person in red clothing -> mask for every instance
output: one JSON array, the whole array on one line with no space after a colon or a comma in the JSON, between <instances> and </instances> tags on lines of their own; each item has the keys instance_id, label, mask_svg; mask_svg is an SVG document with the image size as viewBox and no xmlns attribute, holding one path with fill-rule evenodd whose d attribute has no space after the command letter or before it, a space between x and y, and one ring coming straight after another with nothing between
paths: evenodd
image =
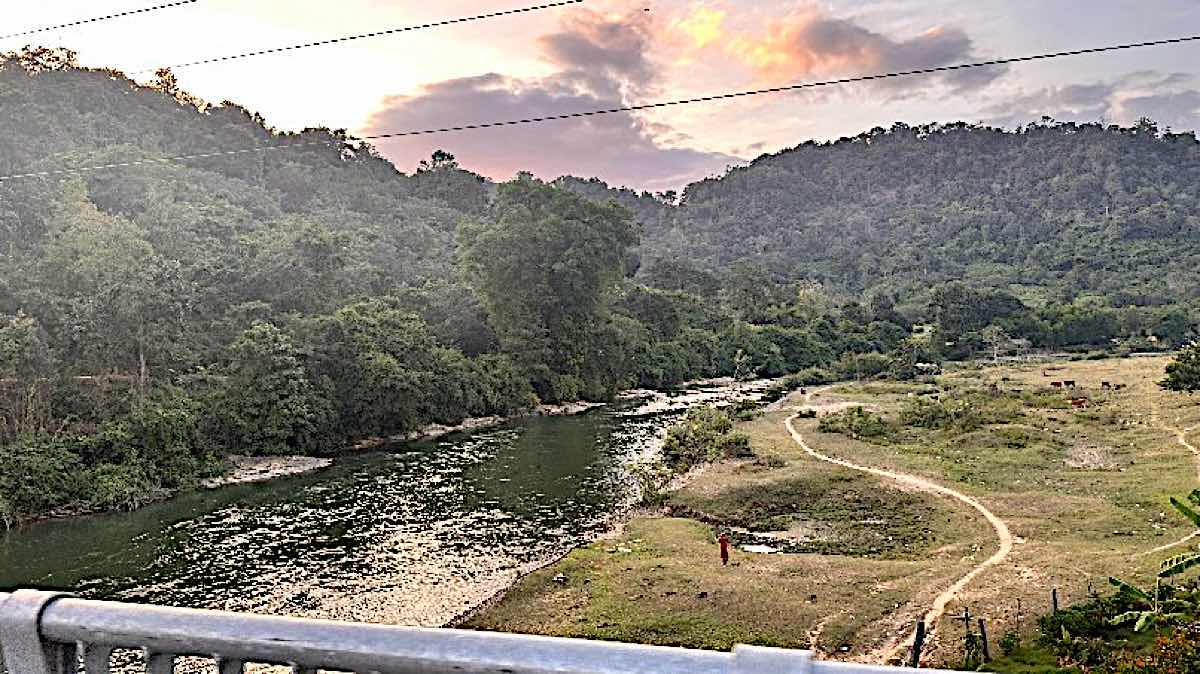
<instances>
[{"instance_id":1,"label":"person in red clothing","mask_svg":"<svg viewBox=\"0 0 1200 674\"><path fill-rule=\"evenodd\" d=\"M729 551L730 541L726 533L721 533L718 538L718 542L720 547L720 554L722 565L727 565L729 561Z\"/></svg>"}]
</instances>

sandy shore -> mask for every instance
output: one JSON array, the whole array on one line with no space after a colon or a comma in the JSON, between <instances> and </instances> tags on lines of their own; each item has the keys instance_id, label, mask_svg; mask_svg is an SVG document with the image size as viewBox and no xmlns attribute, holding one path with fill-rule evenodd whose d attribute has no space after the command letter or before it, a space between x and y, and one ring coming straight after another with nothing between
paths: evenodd
<instances>
[{"instance_id":1,"label":"sandy shore","mask_svg":"<svg viewBox=\"0 0 1200 674\"><path fill-rule=\"evenodd\" d=\"M606 403L579 401L552 405L546 404L538 406L528 413L510 416L490 416L469 418L456 425L430 424L411 433L383 438L371 438L355 444L352 448L358 450L371 449L394 443L436 439L454 433L469 432L491 427L530 416L569 416L583 413L592 409L606 405Z\"/></svg>"},{"instance_id":2,"label":"sandy shore","mask_svg":"<svg viewBox=\"0 0 1200 674\"><path fill-rule=\"evenodd\" d=\"M325 468L332 464L332 459L328 458L301 456L231 456L227 458L234 467L232 471L225 475L208 479L200 483L203 488L213 489L228 485L264 482L283 477L301 474Z\"/></svg>"}]
</instances>

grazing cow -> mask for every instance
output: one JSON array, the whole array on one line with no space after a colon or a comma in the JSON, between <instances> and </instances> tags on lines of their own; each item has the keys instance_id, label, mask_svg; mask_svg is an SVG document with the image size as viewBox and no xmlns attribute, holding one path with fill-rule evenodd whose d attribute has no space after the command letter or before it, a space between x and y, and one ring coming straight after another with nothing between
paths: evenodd
<instances>
[{"instance_id":1,"label":"grazing cow","mask_svg":"<svg viewBox=\"0 0 1200 674\"><path fill-rule=\"evenodd\" d=\"M1112 386L1109 381L1103 381L1101 385L1103 390L1109 390L1113 387Z\"/></svg>"},{"instance_id":2,"label":"grazing cow","mask_svg":"<svg viewBox=\"0 0 1200 674\"><path fill-rule=\"evenodd\" d=\"M1087 408L1089 402L1087 398L1077 398L1070 401L1073 408L1078 409L1083 409Z\"/></svg>"},{"instance_id":3,"label":"grazing cow","mask_svg":"<svg viewBox=\"0 0 1200 674\"><path fill-rule=\"evenodd\" d=\"M1063 388L1063 383L1059 381L1054 381L1056 382L1051 382L1051 386L1054 388L1059 389Z\"/></svg>"},{"instance_id":4,"label":"grazing cow","mask_svg":"<svg viewBox=\"0 0 1200 674\"><path fill-rule=\"evenodd\" d=\"M1120 391L1125 389L1126 388L1126 384L1117 384L1115 387L1117 391Z\"/></svg>"},{"instance_id":5,"label":"grazing cow","mask_svg":"<svg viewBox=\"0 0 1200 674\"><path fill-rule=\"evenodd\" d=\"M1072 388L1072 389L1076 387L1076 382L1072 380L1066 380L1062 382L1064 386L1068 388Z\"/></svg>"}]
</instances>

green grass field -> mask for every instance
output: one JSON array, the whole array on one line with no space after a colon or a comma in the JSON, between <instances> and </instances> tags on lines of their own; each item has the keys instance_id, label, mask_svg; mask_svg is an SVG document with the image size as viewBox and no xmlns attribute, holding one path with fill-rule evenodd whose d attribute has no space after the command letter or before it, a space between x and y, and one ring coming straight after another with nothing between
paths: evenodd
<instances>
[{"instance_id":1,"label":"green grass field","mask_svg":"<svg viewBox=\"0 0 1200 674\"><path fill-rule=\"evenodd\" d=\"M669 499L669 512L635 517L618 536L581 548L562 561L521 581L501 602L470 620L468 627L722 649L737 643L816 647L830 657L872 659L881 645L907 633L935 596L997 549L995 535L974 510L948 499L898 488L887 481L815 460L793 443L782 423L789 413L781 410L744 424L758 459L716 463ZM1140 554L1191 532L1166 501L1197 486L1196 461L1172 431L1200 424L1200 406L1194 398L1158 390L1164 358L1066 362L1048 367L997 367L948 373L933 386L880 382L832 387L813 399L835 410L839 403L862 403L882 415L891 429L885 437L857 440L838 433L820 433L817 420L798 419L795 426L819 452L863 464L915 474L970 494L1007 522L1017 540L1010 558L974 579L948 608L948 615L965 607L988 620L992 638L1019 628L1028 635L1057 587L1063 604L1086 597L1090 586L1104 592L1107 575L1145 582L1165 554ZM738 527L750 541L756 533L770 532L788 542L786 555L736 552L730 567L720 567L713 535L715 526ZM938 429L901 424L903 408L934 394L966 419ZM962 625L947 618L937 625L930 651L932 658L953 664L961 649ZM1075 411L1049 381L1076 380L1089 408ZM1102 381L1126 384L1121 393L1103 391ZM804 402L793 395L789 407Z\"/></svg>"}]
</instances>

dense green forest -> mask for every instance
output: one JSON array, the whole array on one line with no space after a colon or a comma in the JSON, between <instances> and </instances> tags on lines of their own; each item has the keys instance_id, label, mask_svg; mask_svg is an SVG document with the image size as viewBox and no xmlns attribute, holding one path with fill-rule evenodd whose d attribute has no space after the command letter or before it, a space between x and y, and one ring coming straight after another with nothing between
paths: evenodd
<instances>
[{"instance_id":1,"label":"dense green forest","mask_svg":"<svg viewBox=\"0 0 1200 674\"><path fill-rule=\"evenodd\" d=\"M119 169L0 181L0 520L8 523L60 508L130 508L191 484L219 468L229 453L329 453L368 438L386 438L471 416L519 414L540 403L608 399L624 387L666 387L692 378L776 376L805 371L799 382L838 376L916 376L918 363L1023 348L1164 348L1189 340L1195 322L1196 162L1196 140L1137 130L1041 126L1014 134L967 128L894 129L832 144L803 146L675 194L640 194L573 177L545 183L526 174L497 185L460 168L452 155L438 152L407 175L343 132L319 128L286 135L235 103L209 104L181 91L168 71L144 87L115 72L81 69L64 50L29 50L0 59L0 175L132 161ZM298 147L179 161L169 157L259 144Z\"/></svg>"}]
</instances>

